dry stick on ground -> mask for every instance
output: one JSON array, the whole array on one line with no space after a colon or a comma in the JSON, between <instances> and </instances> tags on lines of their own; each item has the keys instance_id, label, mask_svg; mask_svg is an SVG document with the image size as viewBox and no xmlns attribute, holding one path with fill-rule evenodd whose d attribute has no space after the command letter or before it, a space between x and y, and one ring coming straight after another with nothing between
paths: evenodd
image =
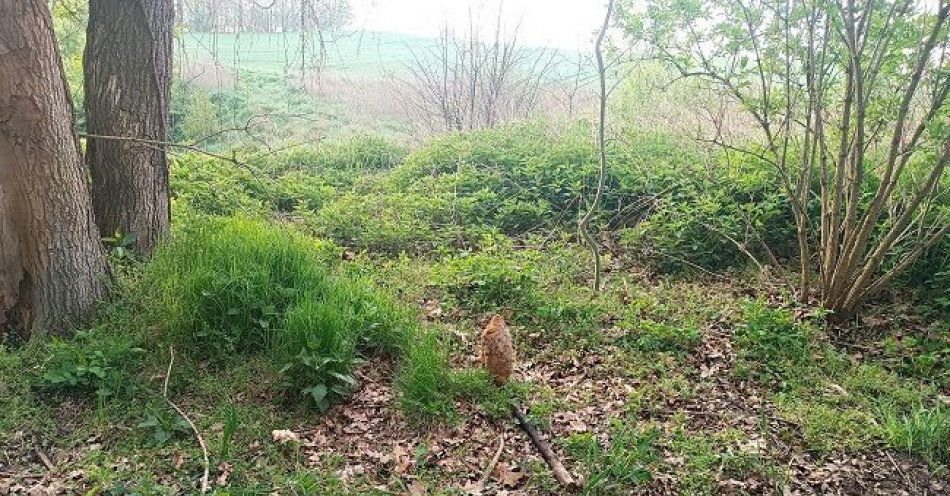
<instances>
[{"instance_id":1,"label":"dry stick on ground","mask_svg":"<svg viewBox=\"0 0 950 496\"><path fill-rule=\"evenodd\" d=\"M479 481L476 483L475 488L482 491L488 479L498 462L505 445L505 438L503 432L499 437L499 445L493 457L485 468Z\"/></svg>"},{"instance_id":2,"label":"dry stick on ground","mask_svg":"<svg viewBox=\"0 0 950 496\"><path fill-rule=\"evenodd\" d=\"M201 493L203 494L207 492L209 488L209 480L210 464L208 451L204 440L197 428L190 418L186 415L182 409L169 399L168 390L169 379L174 362L174 350L172 346L169 346L169 351L170 359L164 382L163 391L163 396L165 400L190 426L202 450L204 463L204 472L201 481Z\"/></svg>"},{"instance_id":3,"label":"dry stick on ground","mask_svg":"<svg viewBox=\"0 0 950 496\"><path fill-rule=\"evenodd\" d=\"M512 411L520 426L528 435L534 445L540 453L545 461L551 469L556 480L563 486L569 489L579 489L580 483L574 479L553 452L550 447L540 436L537 430L524 415L517 406L512 406Z\"/></svg>"},{"instance_id":4,"label":"dry stick on ground","mask_svg":"<svg viewBox=\"0 0 950 496\"><path fill-rule=\"evenodd\" d=\"M35 452L38 457L44 465L49 471L53 471L55 468L54 464L50 460L46 454L40 449L36 447Z\"/></svg>"},{"instance_id":5,"label":"dry stick on ground","mask_svg":"<svg viewBox=\"0 0 950 496\"><path fill-rule=\"evenodd\" d=\"M609 0L606 14L595 45L595 52L598 69L600 90L599 107L599 124L598 128L599 166L597 187L595 196L588 210L578 223L578 231L589 246L594 260L594 281L593 288L595 292L600 292L602 279L601 260L597 243L589 231L589 225L598 207L603 194L606 172L606 163L605 136L607 96L606 79L606 69L603 56L603 42L609 26L614 0Z\"/></svg>"}]
</instances>

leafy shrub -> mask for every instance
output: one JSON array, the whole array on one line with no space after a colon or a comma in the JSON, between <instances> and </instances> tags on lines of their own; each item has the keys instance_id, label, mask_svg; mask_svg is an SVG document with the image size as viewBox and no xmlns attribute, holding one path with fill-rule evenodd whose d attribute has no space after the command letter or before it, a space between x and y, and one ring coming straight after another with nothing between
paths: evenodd
<instances>
[{"instance_id":1,"label":"leafy shrub","mask_svg":"<svg viewBox=\"0 0 950 496\"><path fill-rule=\"evenodd\" d=\"M131 384L131 370L145 352L136 334L112 335L99 332L94 328L90 330L80 331L68 340L55 337L48 344L41 374L36 381L36 385L43 391L60 394L89 394L101 399L114 397L123 393Z\"/></svg>"},{"instance_id":2,"label":"leafy shrub","mask_svg":"<svg viewBox=\"0 0 950 496\"><path fill-rule=\"evenodd\" d=\"M270 181L268 190L264 193L272 209L279 212L292 212L300 210L316 210L326 203L332 200L336 194L335 188L326 184L326 179L314 173L297 170L293 170L280 175L277 179Z\"/></svg>"},{"instance_id":3,"label":"leafy shrub","mask_svg":"<svg viewBox=\"0 0 950 496\"><path fill-rule=\"evenodd\" d=\"M177 208L189 208L197 212L212 215L228 216L238 214L261 215L266 212L266 202L261 198L265 179L247 170L226 161L195 154L177 156L170 164L170 189L173 202Z\"/></svg>"},{"instance_id":4,"label":"leafy shrub","mask_svg":"<svg viewBox=\"0 0 950 496\"><path fill-rule=\"evenodd\" d=\"M178 204L204 214L227 216L238 214L261 215L272 212L288 212L317 210L337 196L337 188L349 187L366 174L391 168L405 153L402 148L381 138L359 135L348 139L334 140L312 146L296 147L276 153L262 153L255 156L252 149L242 151L242 155L252 155L239 164L199 154L185 154L172 162L170 182L172 194Z\"/></svg>"},{"instance_id":5,"label":"leafy shrub","mask_svg":"<svg viewBox=\"0 0 950 496\"><path fill-rule=\"evenodd\" d=\"M160 405L154 405L149 408L143 420L138 423L136 427L148 433L151 443L157 446L166 446L173 438L180 438L188 435L192 432L190 426L186 420L175 412L166 407L166 405L162 404Z\"/></svg>"},{"instance_id":6,"label":"leafy shrub","mask_svg":"<svg viewBox=\"0 0 950 496\"><path fill-rule=\"evenodd\" d=\"M454 302L474 312L496 311L503 308L517 309L521 312L530 311L537 307L539 298L539 289L533 267L517 263L511 258L484 253L450 257L437 274L437 279Z\"/></svg>"},{"instance_id":7,"label":"leafy shrub","mask_svg":"<svg viewBox=\"0 0 950 496\"><path fill-rule=\"evenodd\" d=\"M361 176L390 169L400 162L406 153L403 147L377 136L359 134L346 138L327 141L314 145L291 148L276 154L269 154L255 161L255 165L268 173L278 175L296 171L320 177L333 187L344 187L353 185Z\"/></svg>"},{"instance_id":8,"label":"leafy shrub","mask_svg":"<svg viewBox=\"0 0 950 496\"><path fill-rule=\"evenodd\" d=\"M802 373L805 366L811 361L810 340L810 332L807 327L795 321L788 310L771 308L761 301L748 302L743 307L744 323L737 326L734 331L733 336L738 352L740 373L748 373L766 382L782 383L796 379L796 374Z\"/></svg>"},{"instance_id":9,"label":"leafy shrub","mask_svg":"<svg viewBox=\"0 0 950 496\"><path fill-rule=\"evenodd\" d=\"M401 164L362 180L348 182L323 172L336 187L353 187L307 217L315 232L350 246L388 253L427 251L449 244L466 245L475 243L483 233L497 232L520 237L541 229L572 228L585 197L591 196L597 169L597 154L590 138L591 128L581 124L561 130L538 122L440 136L409 153ZM681 270L685 265L665 257L672 255L713 268L733 266L745 261L744 256L728 238L711 232L709 226L748 243L753 252L760 246L750 233L760 230L764 241L781 254L794 232L774 175L767 166L747 161L708 166L696 146L661 133L638 133L633 146L611 145L608 151L610 163L602 205L594 222L611 229L632 228L626 235L626 246L663 270Z\"/></svg>"},{"instance_id":10,"label":"leafy shrub","mask_svg":"<svg viewBox=\"0 0 950 496\"><path fill-rule=\"evenodd\" d=\"M738 247L737 242L760 260L767 260L764 246L780 256L793 253L795 227L775 175L767 165L745 161L734 162L730 160L708 169L693 164L679 167L678 178L659 182L662 189L654 202L655 207L640 223L622 232L622 244L655 269L665 272L680 272L692 268L691 263L708 270L720 270L749 263L748 255ZM670 171L650 171L650 175L664 177Z\"/></svg>"},{"instance_id":11,"label":"leafy shrub","mask_svg":"<svg viewBox=\"0 0 950 496\"><path fill-rule=\"evenodd\" d=\"M446 199L436 194L429 195L394 191L357 190L343 194L314 213L305 215L307 224L317 235L333 239L344 245L375 252L395 254L403 252L419 253L453 242L453 229L446 224L452 212Z\"/></svg>"}]
</instances>

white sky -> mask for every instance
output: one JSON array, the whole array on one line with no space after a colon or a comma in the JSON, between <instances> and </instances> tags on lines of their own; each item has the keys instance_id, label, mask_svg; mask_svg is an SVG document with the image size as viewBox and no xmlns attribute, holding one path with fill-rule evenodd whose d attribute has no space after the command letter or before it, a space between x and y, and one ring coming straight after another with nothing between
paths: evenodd
<instances>
[{"instance_id":1,"label":"white sky","mask_svg":"<svg viewBox=\"0 0 950 496\"><path fill-rule=\"evenodd\" d=\"M446 23L457 29L463 29L468 23L470 8L478 20L479 32L488 33L493 29L499 4L503 9L503 22L509 27L521 21L519 36L525 44L584 50L593 45L594 34L602 22L607 0L352 0L353 14L352 27L356 29L387 31L424 36L437 36Z\"/></svg>"}]
</instances>

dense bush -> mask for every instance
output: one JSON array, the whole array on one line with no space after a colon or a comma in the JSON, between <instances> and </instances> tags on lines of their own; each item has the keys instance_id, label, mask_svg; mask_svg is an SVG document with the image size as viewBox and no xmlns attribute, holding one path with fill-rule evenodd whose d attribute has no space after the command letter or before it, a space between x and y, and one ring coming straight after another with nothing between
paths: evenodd
<instances>
[{"instance_id":1,"label":"dense bush","mask_svg":"<svg viewBox=\"0 0 950 496\"><path fill-rule=\"evenodd\" d=\"M494 231L518 237L548 229L572 229L580 209L591 195L597 168L596 151L590 139L591 128L581 125L558 131L536 122L501 128L441 136L412 151L393 171L366 179L307 218L315 232L352 246L378 252L422 252L449 244L463 247L477 244L479 237ZM735 242L743 243L750 252L763 258L766 245L780 256L794 252L794 224L786 208L775 174L764 164L728 157L707 157L694 145L662 134L639 133L627 145L612 144L608 150L609 166L603 202L595 221L603 228L622 230L624 245L644 263L664 271L681 271L694 265L716 270L749 262Z\"/></svg>"},{"instance_id":2,"label":"dense bush","mask_svg":"<svg viewBox=\"0 0 950 496\"><path fill-rule=\"evenodd\" d=\"M313 176L319 177L328 184L337 187L348 187L365 175L390 169L401 162L406 153L404 148L395 143L377 136L359 134L346 138L329 140L313 145L292 147L274 154L266 154L254 159L254 165L267 173L279 175L294 171L300 171Z\"/></svg>"},{"instance_id":3,"label":"dense bush","mask_svg":"<svg viewBox=\"0 0 950 496\"><path fill-rule=\"evenodd\" d=\"M453 303L476 313L500 310L504 308L532 311L537 306L540 299L538 283L535 274L536 270L524 263L519 263L509 257L488 253L477 253L450 257L441 267L436 277L439 284L443 287Z\"/></svg>"},{"instance_id":4,"label":"dense bush","mask_svg":"<svg viewBox=\"0 0 950 496\"><path fill-rule=\"evenodd\" d=\"M264 179L251 171L226 161L195 154L190 154L177 157L170 164L170 185L172 200L177 214L180 209L187 209L200 213L224 216L239 214L262 215L267 211L267 203L261 192L265 190Z\"/></svg>"},{"instance_id":5,"label":"dense bush","mask_svg":"<svg viewBox=\"0 0 950 496\"><path fill-rule=\"evenodd\" d=\"M452 225L450 200L436 192L427 194L377 190L359 187L353 191L347 192L314 213L303 215L307 224L316 234L333 239L347 246L384 253L419 253L452 243L455 238L452 234L461 234L461 230Z\"/></svg>"},{"instance_id":6,"label":"dense bush","mask_svg":"<svg viewBox=\"0 0 950 496\"><path fill-rule=\"evenodd\" d=\"M598 158L590 137L592 129L582 123L559 131L541 123L526 123L500 128L440 136L408 153L388 141L364 135L260 155L242 166L203 157L186 156L173 166L172 185L177 202L203 213L219 215L294 212L312 233L352 247L385 253L422 253L448 245L463 247L477 245L481 237L495 232L520 237L552 229L572 230L579 212L593 193ZM594 221L602 227L621 231L624 247L657 270L677 272L696 265L713 270L749 263L738 243L761 258L767 246L780 256L794 252L794 227L775 174L767 165L735 157L704 155L696 145L659 133L639 132L623 144L613 142L608 149L609 167L602 205Z\"/></svg>"},{"instance_id":7,"label":"dense bush","mask_svg":"<svg viewBox=\"0 0 950 496\"><path fill-rule=\"evenodd\" d=\"M179 157L172 162L170 182L172 194L178 207L190 209L198 213L225 216L240 214L259 216L279 212L310 211L317 210L338 195L337 188L348 188L365 175L390 168L405 154L402 148L386 140L376 137L358 135L350 138L328 141L320 144L296 147L274 153L250 153L250 159L241 158L241 165L204 155L188 154Z\"/></svg>"},{"instance_id":8,"label":"dense bush","mask_svg":"<svg viewBox=\"0 0 950 496\"><path fill-rule=\"evenodd\" d=\"M679 177L658 184L660 193L642 222L622 232L623 245L638 255L639 259L662 271L675 272L690 268L694 264L706 270L719 270L749 263L748 256L736 243L764 262L768 262L766 248L782 257L794 253L795 227L775 176L768 165L733 159L718 163L710 170L690 164L668 172L654 171L653 175L673 174Z\"/></svg>"}]
</instances>

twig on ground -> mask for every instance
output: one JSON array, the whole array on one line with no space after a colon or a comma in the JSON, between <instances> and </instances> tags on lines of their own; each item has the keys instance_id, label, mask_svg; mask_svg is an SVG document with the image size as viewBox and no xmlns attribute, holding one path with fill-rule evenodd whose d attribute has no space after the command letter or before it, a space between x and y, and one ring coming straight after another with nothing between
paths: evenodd
<instances>
[{"instance_id":1,"label":"twig on ground","mask_svg":"<svg viewBox=\"0 0 950 496\"><path fill-rule=\"evenodd\" d=\"M45 453L40 449L36 447L35 452L37 456L46 467L49 471L53 471L56 467L54 465Z\"/></svg>"},{"instance_id":2,"label":"twig on ground","mask_svg":"<svg viewBox=\"0 0 950 496\"><path fill-rule=\"evenodd\" d=\"M478 483L478 487L483 487L489 477L493 471L499 460L505 444L505 440L504 433L499 435L499 445L493 457L483 472L482 476Z\"/></svg>"},{"instance_id":3,"label":"twig on ground","mask_svg":"<svg viewBox=\"0 0 950 496\"><path fill-rule=\"evenodd\" d=\"M885 450L885 453L892 464L904 480L904 481L908 488L912 488L916 486L912 482L903 470L896 462L892 456L889 451Z\"/></svg>"},{"instance_id":4,"label":"twig on ground","mask_svg":"<svg viewBox=\"0 0 950 496\"><path fill-rule=\"evenodd\" d=\"M172 346L169 346L169 352L170 358L164 382L163 391L163 396L165 400L189 425L194 433L203 454L204 468L204 472L201 481L201 493L203 494L207 492L209 488L209 480L210 464L208 451L204 440L196 426L188 416L175 403L171 401L168 395L168 386L170 376L174 362L174 350Z\"/></svg>"},{"instance_id":5,"label":"twig on ground","mask_svg":"<svg viewBox=\"0 0 950 496\"><path fill-rule=\"evenodd\" d=\"M563 486L571 490L575 490L580 487L580 483L574 479L564 466L557 458L547 443L543 440L535 427L527 419L517 406L513 406L512 411L520 426L527 434L550 468L555 479Z\"/></svg>"}]
</instances>

